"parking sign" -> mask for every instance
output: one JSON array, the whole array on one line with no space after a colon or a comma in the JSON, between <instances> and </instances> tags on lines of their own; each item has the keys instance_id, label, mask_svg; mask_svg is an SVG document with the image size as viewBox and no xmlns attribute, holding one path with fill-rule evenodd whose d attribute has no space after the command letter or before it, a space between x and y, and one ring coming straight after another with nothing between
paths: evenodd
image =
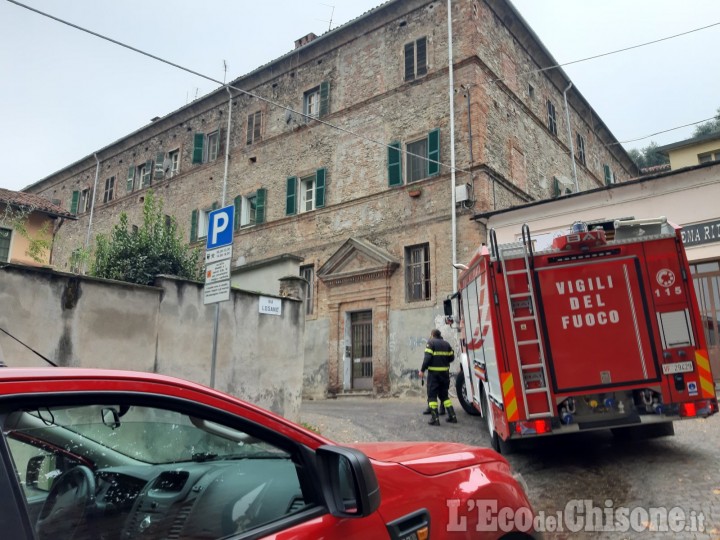
<instances>
[{"instance_id":1,"label":"parking sign","mask_svg":"<svg viewBox=\"0 0 720 540\"><path fill-rule=\"evenodd\" d=\"M212 211L209 215L209 220L206 249L209 250L232 244L233 240L234 216L234 206L230 205L223 208Z\"/></svg>"}]
</instances>

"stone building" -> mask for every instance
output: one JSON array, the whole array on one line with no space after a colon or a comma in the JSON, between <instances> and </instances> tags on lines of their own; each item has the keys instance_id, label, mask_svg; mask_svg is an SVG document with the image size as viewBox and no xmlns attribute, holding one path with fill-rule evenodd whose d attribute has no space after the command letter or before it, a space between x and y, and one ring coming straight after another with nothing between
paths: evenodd
<instances>
[{"instance_id":1,"label":"stone building","mask_svg":"<svg viewBox=\"0 0 720 540\"><path fill-rule=\"evenodd\" d=\"M186 229L188 241L203 248L209 211L225 204L236 205L233 285L243 288L243 269L251 267L256 275L270 261L300 261L294 268L309 281L306 310L304 385L307 396L350 391L394 392L420 385L415 377L430 330L443 324L442 301L454 291L454 261L466 261L485 238L485 229L469 218L478 211L499 209L624 181L636 175L635 166L615 138L561 69L541 70L557 63L511 4L504 0L452 1L452 93L450 83L447 3L443 1L394 0L318 38L310 34L296 41L296 49L219 89L101 149L26 189L62 204L79 218L62 229L54 250L58 269L67 270L72 251L82 246L91 222L93 235L109 231L121 212L127 212L131 223L140 223L143 197L151 187L164 202L165 212ZM223 202L223 180L227 168L226 196ZM453 148L456 170L451 174Z\"/></svg>"}]
</instances>

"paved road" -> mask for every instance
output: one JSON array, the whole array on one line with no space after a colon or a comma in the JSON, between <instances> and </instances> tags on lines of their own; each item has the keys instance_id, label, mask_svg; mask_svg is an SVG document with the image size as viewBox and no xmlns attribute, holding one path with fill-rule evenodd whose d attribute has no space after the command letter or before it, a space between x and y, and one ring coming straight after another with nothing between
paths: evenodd
<instances>
[{"instance_id":1,"label":"paved road","mask_svg":"<svg viewBox=\"0 0 720 540\"><path fill-rule=\"evenodd\" d=\"M720 539L720 414L706 420L700 419L675 423L676 436L637 442L619 442L608 432L595 432L547 439L518 449L507 457L514 469L522 474L528 485L528 494L537 512L552 516L578 504L585 513L586 505L598 508L595 513L610 507L617 513L619 529L629 531L596 533L546 532L543 537L552 539L581 538L687 538ZM479 418L469 416L457 405L459 423L455 425L444 423L439 427L427 426L427 417L420 414L424 406L423 398L344 398L303 402L301 413L302 421L315 427L324 435L340 443L382 440L445 440L489 447L489 438ZM684 529L677 532L656 532L652 523L667 524L663 516L676 506L675 517L686 519L684 525L678 520L671 522ZM658 508L656 519L644 519L651 508ZM638 533L631 528L634 522L647 529ZM552 518L543 521L552 526ZM703 532L694 532L702 524Z\"/></svg>"}]
</instances>

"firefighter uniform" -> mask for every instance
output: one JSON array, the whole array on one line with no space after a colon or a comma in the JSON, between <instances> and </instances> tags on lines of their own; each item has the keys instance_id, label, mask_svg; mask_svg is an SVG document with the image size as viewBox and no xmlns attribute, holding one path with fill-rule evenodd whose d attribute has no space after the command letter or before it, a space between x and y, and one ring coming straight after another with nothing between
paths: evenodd
<instances>
[{"instance_id":1,"label":"firefighter uniform","mask_svg":"<svg viewBox=\"0 0 720 540\"><path fill-rule=\"evenodd\" d=\"M428 372L427 388L428 404L431 415L430 425L440 425L438 411L438 397L448 413L447 422L458 423L451 401L448 396L450 363L454 360L454 352L452 346L443 339L439 330L435 329L431 334L431 338L427 343L424 353L424 358L421 370L422 374Z\"/></svg>"}]
</instances>

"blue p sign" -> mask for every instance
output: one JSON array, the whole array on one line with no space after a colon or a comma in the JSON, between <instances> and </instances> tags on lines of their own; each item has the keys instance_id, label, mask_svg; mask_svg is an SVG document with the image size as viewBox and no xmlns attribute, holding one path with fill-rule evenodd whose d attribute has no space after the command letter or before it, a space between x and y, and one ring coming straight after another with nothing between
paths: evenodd
<instances>
[{"instance_id":1,"label":"blue p sign","mask_svg":"<svg viewBox=\"0 0 720 540\"><path fill-rule=\"evenodd\" d=\"M220 209L215 210L209 214L209 219L207 241L206 249L210 250L232 244L233 240L234 206L231 205Z\"/></svg>"}]
</instances>

